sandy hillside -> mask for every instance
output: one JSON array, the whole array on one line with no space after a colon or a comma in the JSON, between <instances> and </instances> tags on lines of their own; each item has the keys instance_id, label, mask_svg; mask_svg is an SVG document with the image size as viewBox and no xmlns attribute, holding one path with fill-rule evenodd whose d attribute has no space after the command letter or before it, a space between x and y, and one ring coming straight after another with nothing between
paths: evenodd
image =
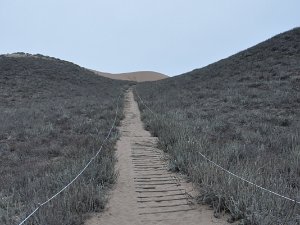
<instances>
[{"instance_id":1,"label":"sandy hillside","mask_svg":"<svg viewBox=\"0 0 300 225\"><path fill-rule=\"evenodd\" d=\"M149 71L143 71L126 73L114 74L101 72L95 71L94 70L92 71L101 76L107 77L112 79L125 80L140 82L149 81L154 81L164 79L169 77L165 75L160 73Z\"/></svg>"}]
</instances>

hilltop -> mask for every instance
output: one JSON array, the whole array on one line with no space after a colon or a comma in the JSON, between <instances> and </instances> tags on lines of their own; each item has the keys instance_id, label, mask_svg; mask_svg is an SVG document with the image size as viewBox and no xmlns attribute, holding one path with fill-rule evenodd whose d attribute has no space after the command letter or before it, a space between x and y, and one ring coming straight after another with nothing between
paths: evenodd
<instances>
[{"instance_id":1,"label":"hilltop","mask_svg":"<svg viewBox=\"0 0 300 225\"><path fill-rule=\"evenodd\" d=\"M241 82L246 80L250 81L248 82L262 80L260 81L269 80L267 81L278 79L284 80L293 71L298 71L299 68L300 48L299 38L300 34L300 28L295 28L295 29L285 32L247 49L227 58L211 64L203 68L194 70L184 74L182 74L187 76L177 76L175 80L181 79L185 80L194 79L205 79L224 78ZM296 77L296 74L292 75Z\"/></svg>"},{"instance_id":2,"label":"hilltop","mask_svg":"<svg viewBox=\"0 0 300 225\"><path fill-rule=\"evenodd\" d=\"M156 113L154 117L140 101L143 117L149 130L158 137L160 147L170 154L170 168L188 175L191 181L198 184L199 192L199 201L209 204L213 207L217 216L224 209L232 215L230 221L241 220L241 224L299 224L299 208L294 208L294 203L254 187L219 169L202 157L199 153L203 154L224 168L242 177L266 188L299 201L300 178L299 180L300 111L300 28L296 28L271 38L246 50L207 66L172 78L152 83L139 84L136 89L145 103Z\"/></svg>"},{"instance_id":3,"label":"hilltop","mask_svg":"<svg viewBox=\"0 0 300 225\"><path fill-rule=\"evenodd\" d=\"M92 69L88 70L100 76L116 80L121 80L139 82L151 81L155 81L164 79L168 78L168 76L161 73L150 71L141 71L125 73L114 74L110 73L95 71L97 70L90 70ZM3 56L11 58L34 58L39 59L50 60L63 61L57 58L46 56L39 54L32 54L20 52L16 52L18 53L7 54Z\"/></svg>"},{"instance_id":4,"label":"hilltop","mask_svg":"<svg viewBox=\"0 0 300 225\"><path fill-rule=\"evenodd\" d=\"M157 72L149 71L142 71L126 73L115 74L100 72L92 70L94 72L98 75L105 77L111 78L112 79L123 80L139 82L151 81L155 81L164 79L168 78L168 76Z\"/></svg>"}]
</instances>

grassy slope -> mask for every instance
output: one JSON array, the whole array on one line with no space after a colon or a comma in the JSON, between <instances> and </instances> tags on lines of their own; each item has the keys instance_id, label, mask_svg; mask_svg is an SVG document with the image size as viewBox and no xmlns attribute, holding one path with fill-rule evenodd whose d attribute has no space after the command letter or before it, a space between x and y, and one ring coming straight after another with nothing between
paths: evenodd
<instances>
[{"instance_id":1,"label":"grassy slope","mask_svg":"<svg viewBox=\"0 0 300 225\"><path fill-rule=\"evenodd\" d=\"M89 71L71 63L53 58L37 57L8 57L0 56L0 188L0 224L15 224L40 202L58 191L72 179L98 149L108 132L114 119L118 96L127 83L100 77ZM100 156L76 182L66 191L48 205L39 210L37 214L28 224L73 224L81 224L86 212L102 210L106 201L106 191L115 180L114 165L115 161L113 147L118 135L114 128L110 141L105 146ZM118 120L122 118L122 98L121 96Z\"/></svg>"},{"instance_id":2,"label":"grassy slope","mask_svg":"<svg viewBox=\"0 0 300 225\"><path fill-rule=\"evenodd\" d=\"M229 170L271 190L291 197L300 201L300 63L300 27L279 35L251 48L201 69L198 69L180 76L161 81L142 84L138 85L136 89L144 101L160 116L153 116L140 104L144 120L153 134L159 136L161 148L170 154L170 168L186 173L192 181L198 184L199 190L199 200L212 205L216 212L225 209L231 213L232 221L242 219L240 224L300 224L300 218L299 206L294 208L292 203L254 188L220 171L201 158L197 152L201 151L216 162Z\"/></svg>"}]
</instances>

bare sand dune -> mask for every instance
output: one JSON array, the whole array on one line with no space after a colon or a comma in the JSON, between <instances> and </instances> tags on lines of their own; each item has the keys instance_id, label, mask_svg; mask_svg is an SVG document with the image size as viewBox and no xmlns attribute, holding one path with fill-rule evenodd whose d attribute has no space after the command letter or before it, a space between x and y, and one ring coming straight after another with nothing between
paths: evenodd
<instances>
[{"instance_id":1,"label":"bare sand dune","mask_svg":"<svg viewBox=\"0 0 300 225\"><path fill-rule=\"evenodd\" d=\"M134 81L138 82L153 81L164 79L169 77L168 76L157 72L149 71L144 71L125 73L115 74L100 72L92 70L94 72L98 75L106 77L113 79L122 80Z\"/></svg>"}]
</instances>

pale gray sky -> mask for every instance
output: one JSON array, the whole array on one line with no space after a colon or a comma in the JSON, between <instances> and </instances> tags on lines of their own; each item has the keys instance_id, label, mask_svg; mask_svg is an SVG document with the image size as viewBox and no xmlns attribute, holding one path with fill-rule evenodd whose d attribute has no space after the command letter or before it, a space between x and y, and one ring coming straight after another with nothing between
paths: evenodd
<instances>
[{"instance_id":1,"label":"pale gray sky","mask_svg":"<svg viewBox=\"0 0 300 225\"><path fill-rule=\"evenodd\" d=\"M18 52L39 53L67 60L88 68L106 72L125 72L143 70L151 70L164 73L168 75L177 75L207 65L267 39L272 36L300 25L300 0L294 0L138 0L0 0L0 23L1 27L0 40L0 54Z\"/></svg>"}]
</instances>

